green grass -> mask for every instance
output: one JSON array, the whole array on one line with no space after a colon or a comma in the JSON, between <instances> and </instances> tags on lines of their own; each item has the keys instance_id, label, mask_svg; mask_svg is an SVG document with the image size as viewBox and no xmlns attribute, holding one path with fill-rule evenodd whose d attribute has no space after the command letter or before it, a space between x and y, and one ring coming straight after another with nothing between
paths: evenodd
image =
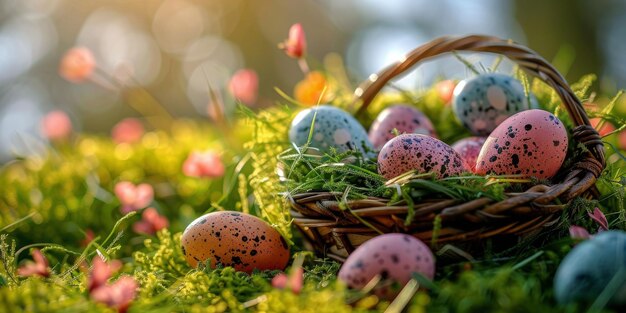
<instances>
[{"instance_id":1,"label":"green grass","mask_svg":"<svg viewBox=\"0 0 626 313\"><path fill-rule=\"evenodd\" d=\"M309 155L287 141L287 130L296 110L287 106L279 106L257 113L243 110L234 132L228 139L204 121L177 121L171 132L155 131L148 133L139 144L119 146L103 136L82 134L64 144L53 145L45 155L17 159L1 166L0 174L0 312L112 312L109 308L92 300L86 288L88 274L84 267L97 255L123 261L124 267L111 281L122 275L131 275L141 286L128 312L381 312L389 308L390 302L347 288L335 278L341 264L305 252L302 236L293 230L285 198L280 194L313 191L338 191L344 193L343 200L374 196L397 200L403 198L417 203L425 197L449 197L466 201L485 196L498 200L504 198L504 191L522 187L504 177L496 181L470 175L436 181L427 175L410 175L389 183L377 174L375 162L349 153L320 156ZM566 234L571 223L595 230L585 211L598 206L606 213L611 229L626 229L624 202L626 161L615 153L616 139L613 135L605 138L609 164L597 184L602 196L595 200L577 199L565 210L563 222L544 235L514 244L506 251L489 251L472 262L464 261L439 266L435 282L427 283L431 288L409 293L405 311L413 312L586 312L586 305L557 306L553 298L552 279L560 261L574 245ZM249 275L227 267L193 269L188 266L180 248L181 233L187 224L203 213L221 209L244 211L262 217L289 240L293 254L304 255L305 285L300 294L271 287L271 279L278 271L255 272ZM141 214L122 216L113 191L114 184L123 180L151 184L155 189L154 206L170 220L170 227L154 236L135 234L130 227ZM387 95L377 98L361 121L367 126L384 106L395 101L409 101L431 117L442 139L448 143L468 135L452 117L450 108L441 102L433 89L419 94ZM180 168L190 151L210 149L222 151L228 174L218 180L185 177ZM41 249L49 261L53 275L47 278L16 276L16 270L30 257L29 250L35 247ZM542 105L569 123L563 110L557 110L553 93L540 84L530 81L530 86ZM592 77L585 77L575 88L581 98L588 98ZM613 109L599 112L610 121L624 121L625 113ZM89 228L97 238L86 247L80 244ZM338 94L334 104L347 109L347 95Z\"/></svg>"}]
</instances>

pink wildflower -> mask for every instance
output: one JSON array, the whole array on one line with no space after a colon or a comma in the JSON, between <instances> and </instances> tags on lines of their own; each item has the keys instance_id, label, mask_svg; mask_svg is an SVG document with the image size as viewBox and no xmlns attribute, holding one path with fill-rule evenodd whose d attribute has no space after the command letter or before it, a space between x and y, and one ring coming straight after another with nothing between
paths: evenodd
<instances>
[{"instance_id":1,"label":"pink wildflower","mask_svg":"<svg viewBox=\"0 0 626 313\"><path fill-rule=\"evenodd\" d=\"M142 214L142 221L136 222L133 226L133 230L138 233L142 233L152 235L158 231L169 226L169 220L164 216L160 215L155 208L150 207L145 210Z\"/></svg>"},{"instance_id":2,"label":"pink wildflower","mask_svg":"<svg viewBox=\"0 0 626 313\"><path fill-rule=\"evenodd\" d=\"M132 118L126 118L121 121L114 126L111 132L111 135L114 142L119 143L134 143L140 141L144 133L144 128L142 123L138 119Z\"/></svg>"},{"instance_id":3,"label":"pink wildflower","mask_svg":"<svg viewBox=\"0 0 626 313\"><path fill-rule=\"evenodd\" d=\"M61 61L59 69L59 73L62 77L71 82L76 83L82 82L91 76L95 69L96 65L95 59L91 51L84 47L75 47L66 52Z\"/></svg>"},{"instance_id":4,"label":"pink wildflower","mask_svg":"<svg viewBox=\"0 0 626 313\"><path fill-rule=\"evenodd\" d=\"M33 276L50 277L50 271L47 260L41 251L37 249L33 249L31 253L33 257L34 262L29 262L17 269L18 275L26 277Z\"/></svg>"},{"instance_id":5,"label":"pink wildflower","mask_svg":"<svg viewBox=\"0 0 626 313\"><path fill-rule=\"evenodd\" d=\"M118 259L107 263L98 256L93 259L93 267L88 278L88 289L91 297L94 301L99 302L116 309L121 313L126 312L130 304L135 297L137 292L138 284L132 277L126 276L120 278L115 282L111 284L107 284L108 279L121 268L122 264Z\"/></svg>"},{"instance_id":6,"label":"pink wildflower","mask_svg":"<svg viewBox=\"0 0 626 313\"><path fill-rule=\"evenodd\" d=\"M279 47L284 50L287 55L293 58L298 59L302 58L306 53L307 46L306 41L305 34L302 25L299 23L292 25L289 30L289 36Z\"/></svg>"},{"instance_id":7,"label":"pink wildflower","mask_svg":"<svg viewBox=\"0 0 626 313\"><path fill-rule=\"evenodd\" d=\"M453 80L446 80L438 82L435 86L436 91L437 90L439 96L444 103L445 104L449 104L451 101L453 97L453 92L455 88L456 84Z\"/></svg>"},{"instance_id":8,"label":"pink wildflower","mask_svg":"<svg viewBox=\"0 0 626 313\"><path fill-rule=\"evenodd\" d=\"M303 286L303 275L304 273L302 267L297 267L293 268L291 273L288 277L285 273L281 273L275 276L272 280L272 286L275 288L282 289L289 288L293 293L298 294L301 290Z\"/></svg>"},{"instance_id":9,"label":"pink wildflower","mask_svg":"<svg viewBox=\"0 0 626 313\"><path fill-rule=\"evenodd\" d=\"M584 228L579 226L573 225L569 228L570 237L573 239L582 240L589 239L591 236L588 231Z\"/></svg>"},{"instance_id":10,"label":"pink wildflower","mask_svg":"<svg viewBox=\"0 0 626 313\"><path fill-rule=\"evenodd\" d=\"M119 279L113 284L103 286L94 290L91 294L92 299L97 302L103 303L112 308L116 308L119 313L125 313L135 297L137 292L138 284L131 276L124 276Z\"/></svg>"},{"instance_id":11,"label":"pink wildflower","mask_svg":"<svg viewBox=\"0 0 626 313\"><path fill-rule=\"evenodd\" d=\"M210 151L201 152L193 151L184 162L182 169L183 173L187 176L196 177L201 177L214 178L224 176L225 168L220 157L217 153Z\"/></svg>"},{"instance_id":12,"label":"pink wildflower","mask_svg":"<svg viewBox=\"0 0 626 313\"><path fill-rule=\"evenodd\" d=\"M597 130L600 135L600 136L604 136L614 131L615 127L609 122L608 121L604 121L602 125L600 127L600 123L602 123L603 119L601 118L595 117L597 118L591 118L590 121L591 126L592 126Z\"/></svg>"},{"instance_id":13,"label":"pink wildflower","mask_svg":"<svg viewBox=\"0 0 626 313\"><path fill-rule=\"evenodd\" d=\"M105 286L109 278L122 267L122 263L118 260L114 260L107 263L101 257L95 256L93 260L93 265L92 269L88 278L88 289L90 292L100 287Z\"/></svg>"},{"instance_id":14,"label":"pink wildflower","mask_svg":"<svg viewBox=\"0 0 626 313\"><path fill-rule=\"evenodd\" d=\"M600 209L596 207L593 212L593 213L588 212L589 217L593 220L598 224L599 224L599 231L604 231L609 229L608 226L608 222L605 216Z\"/></svg>"},{"instance_id":15,"label":"pink wildflower","mask_svg":"<svg viewBox=\"0 0 626 313\"><path fill-rule=\"evenodd\" d=\"M68 138L72 131L72 124L70 119L66 113L57 109L56 111L52 111L45 115L41 121L41 131L42 135L50 140L60 140Z\"/></svg>"},{"instance_id":16,"label":"pink wildflower","mask_svg":"<svg viewBox=\"0 0 626 313\"><path fill-rule=\"evenodd\" d=\"M145 184L140 184L136 186L130 182L124 181L116 184L115 189L115 193L122 205L121 212L124 214L144 208L148 206L153 201L154 193L152 186Z\"/></svg>"},{"instance_id":17,"label":"pink wildflower","mask_svg":"<svg viewBox=\"0 0 626 313\"><path fill-rule=\"evenodd\" d=\"M229 82L228 88L233 97L248 105L252 105L256 102L258 94L258 87L259 83L257 74L254 70L250 69L243 69L236 72L232 77Z\"/></svg>"}]
</instances>

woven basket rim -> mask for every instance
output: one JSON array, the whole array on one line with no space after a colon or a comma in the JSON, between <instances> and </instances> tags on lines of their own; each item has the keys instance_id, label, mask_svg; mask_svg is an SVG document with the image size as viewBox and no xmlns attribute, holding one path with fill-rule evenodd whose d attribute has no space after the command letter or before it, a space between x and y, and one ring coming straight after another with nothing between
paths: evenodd
<instances>
[{"instance_id":1,"label":"woven basket rim","mask_svg":"<svg viewBox=\"0 0 626 313\"><path fill-rule=\"evenodd\" d=\"M362 115L372 101L389 81L413 69L422 62L455 51L468 51L500 54L515 62L523 70L546 83L558 94L574 125L570 132L575 142L582 143L587 149L578 162L568 169L562 180L551 185L535 185L522 192L506 194L506 198L499 202L486 197L463 203L453 199L431 199L414 204L415 217L411 225L405 225L404 218L408 212L407 204L388 205L388 199L371 197L343 202L339 192L311 192L288 195L293 221L317 251L341 262L362 242L381 233L398 232L408 233L433 245L455 243L506 235L522 236L527 234L540 232L542 227L546 227L558 222L564 208L573 199L580 196L591 197L598 194L594 184L606 165L602 141L598 133L591 125L583 106L561 74L547 61L531 49L512 41L490 36L471 35L461 37L440 37L418 47L406 55L404 59L371 76L355 89L353 107L359 107L354 115ZM443 225L433 234L433 224L438 221ZM466 224L476 227L464 228Z\"/></svg>"}]
</instances>

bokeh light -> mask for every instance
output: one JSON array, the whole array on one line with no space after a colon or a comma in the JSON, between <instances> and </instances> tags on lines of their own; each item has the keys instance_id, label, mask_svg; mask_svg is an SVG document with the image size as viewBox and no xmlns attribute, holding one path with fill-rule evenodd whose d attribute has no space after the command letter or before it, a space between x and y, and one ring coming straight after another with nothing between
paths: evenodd
<instances>
[{"instance_id":1,"label":"bokeh light","mask_svg":"<svg viewBox=\"0 0 626 313\"><path fill-rule=\"evenodd\" d=\"M137 111L126 104L120 87L144 87L171 115L198 118L206 118L210 86L223 96L227 110L234 111L235 101L227 94L226 85L231 75L242 68L252 68L259 74L259 100L267 104L279 99L273 87L290 92L303 77L298 65L276 48L285 38L290 24L301 23L306 30L309 62L314 66L321 65L327 53L335 52L342 56L353 86L395 61L417 46L437 36L482 33L508 38L527 44L551 60L563 47L578 54L573 65L566 70L568 79L575 80L585 73L594 72L601 75L603 88L610 92L626 83L624 49L626 5L616 1L557 1L546 3L541 1L495 0L464 1L460 0L425 1L394 0L298 1L271 0L262 2L177 0L128 2L49 0L8 0L0 2L0 110L3 114L1 160L11 159L12 139L19 133L31 130L36 115L23 112L46 112L57 108L69 112L86 131L108 133L115 124L126 117L140 115ZM395 83L398 87L420 89L441 78L462 79L473 74L453 56L424 64ZM71 84L57 74L58 63L64 52L75 46L84 46L92 50L99 68L91 79L97 84ZM495 60L495 56L466 54L468 60L488 68ZM30 121L17 128L8 114L22 116ZM509 71L514 67L505 61L500 66L500 71ZM29 103L26 110L16 103ZM537 18L548 13L552 18ZM26 88L29 92L14 92Z\"/></svg>"}]
</instances>

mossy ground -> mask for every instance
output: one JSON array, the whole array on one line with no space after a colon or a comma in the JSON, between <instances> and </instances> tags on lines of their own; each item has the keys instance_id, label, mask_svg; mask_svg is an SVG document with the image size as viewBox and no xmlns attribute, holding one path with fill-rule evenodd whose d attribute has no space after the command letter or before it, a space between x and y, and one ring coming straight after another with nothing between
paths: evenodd
<instances>
[{"instance_id":1,"label":"mossy ground","mask_svg":"<svg viewBox=\"0 0 626 313\"><path fill-rule=\"evenodd\" d=\"M502 254L486 254L473 262L461 262L439 267L436 279L426 288L410 294L408 303L399 307L370 295L348 289L335 278L341 264L306 253L301 238L291 227L287 206L281 193L314 190L348 191L348 198L370 194L385 196L389 191L370 163L353 166L322 166L294 150L286 140L286 131L295 110L284 105L257 113L245 109L228 136L202 121L177 121L170 131L151 131L138 144L117 144L102 136L80 134L68 141L57 143L38 156L19 157L0 168L0 230L1 234L0 312L95 312L112 310L90 299L86 284L88 274L85 267L96 255L124 261L121 274L131 275L140 284L138 294L128 312L369 312L405 310L409 312L578 312L587 310L586 304L558 306L553 299L552 279L560 261L573 245L566 232L571 223L594 229L584 212L598 206L606 213L612 229L626 229L624 209L625 161L617 152L615 135L605 138L609 165L597 184L603 196L593 201L578 199L568 208L567 221L555 227L554 231L534 242L514 245ZM180 249L181 232L187 224L203 213L221 209L238 210L261 216L289 240L294 255L304 255L304 289L298 294L272 287L270 280L278 271L256 272L250 275L226 267L193 269L188 266ZM121 215L119 202L113 194L114 184L124 180L151 184L155 189L155 200L152 205L169 219L170 227L152 236L135 234L129 226L140 218L139 214ZM442 139L449 143L468 134L453 120L450 109L442 103L434 89L418 95L395 95L378 98L362 121L367 125L376 113L388 103L400 100L412 102L433 120ZM216 179L191 178L182 174L181 167L189 152L209 148L222 151L227 170L224 177ZM16 276L16 270L29 256L30 248L41 248L50 263L52 274L49 278ZM447 190L462 198L472 198L479 192L501 198L503 186L484 189L480 179L458 183L433 182L437 190ZM533 90L543 107L555 113L568 124L566 112L557 108L558 99L542 84L533 84ZM625 112L619 112L608 98L596 113L618 125L623 125ZM590 76L574 86L581 100L589 96ZM280 162L291 165L289 181L285 183L276 172ZM92 230L97 237L86 246L80 244L88 230ZM320 170L321 176L307 176L309 166ZM337 95L332 102L345 107L346 99Z\"/></svg>"}]
</instances>

